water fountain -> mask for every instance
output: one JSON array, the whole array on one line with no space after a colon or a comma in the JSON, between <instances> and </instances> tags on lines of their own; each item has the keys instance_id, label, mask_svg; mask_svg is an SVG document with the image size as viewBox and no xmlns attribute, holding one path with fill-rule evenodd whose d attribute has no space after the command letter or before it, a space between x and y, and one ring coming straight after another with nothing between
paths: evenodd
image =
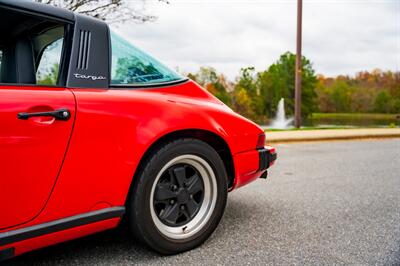
<instances>
[{"instance_id":1,"label":"water fountain","mask_svg":"<svg viewBox=\"0 0 400 266\"><path fill-rule=\"evenodd\" d=\"M269 128L278 129L285 129L289 128L292 122L293 122L293 118L290 118L286 119L284 103L284 98L281 98L278 104L277 112L276 116L273 120L269 127Z\"/></svg>"}]
</instances>

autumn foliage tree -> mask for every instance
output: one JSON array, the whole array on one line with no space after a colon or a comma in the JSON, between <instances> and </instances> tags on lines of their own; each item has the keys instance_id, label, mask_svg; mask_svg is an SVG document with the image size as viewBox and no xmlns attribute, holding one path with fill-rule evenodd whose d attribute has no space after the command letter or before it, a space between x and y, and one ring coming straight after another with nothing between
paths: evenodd
<instances>
[{"instance_id":1,"label":"autumn foliage tree","mask_svg":"<svg viewBox=\"0 0 400 266\"><path fill-rule=\"evenodd\" d=\"M333 78L327 78L323 76L318 77L318 83L316 90L318 97L318 105L320 112L339 112L362 113L369 113L373 112L380 113L400 113L400 72L383 71L376 69L370 72L365 71L357 73L354 77L348 76L340 76Z\"/></svg>"},{"instance_id":2,"label":"autumn foliage tree","mask_svg":"<svg viewBox=\"0 0 400 266\"><path fill-rule=\"evenodd\" d=\"M258 101L257 100L258 94L255 82L256 82L254 72L255 71L253 67L246 68L242 68L238 77L232 93L232 108L244 116L255 121L260 121L260 118L258 112L260 109L257 105Z\"/></svg>"},{"instance_id":3,"label":"autumn foliage tree","mask_svg":"<svg viewBox=\"0 0 400 266\"><path fill-rule=\"evenodd\" d=\"M343 75L335 77L325 77L321 75L316 76L311 63L307 58L303 57L302 62L302 114L308 118L313 112L336 113L366 113L370 112L383 113L400 113L400 72L396 72L376 70L359 72L354 77ZM250 119L262 124L267 124L275 115L279 99L284 98L286 111L289 116L294 113L294 79L295 55L288 52L280 56L278 60L264 71L258 72L252 67L242 68L234 83L227 81L224 75L218 73L215 69L208 67L203 67L196 73L187 75L197 82L237 112Z\"/></svg>"},{"instance_id":4,"label":"autumn foliage tree","mask_svg":"<svg viewBox=\"0 0 400 266\"><path fill-rule=\"evenodd\" d=\"M265 71L257 72L254 67L250 67L242 68L234 84L227 82L225 77L214 69L209 67L203 67L196 73L190 73L188 76L197 82L237 112L250 119L259 123L266 124L275 115L278 103L281 98L285 98L287 104L286 108L289 115L293 114L294 102L294 81L295 55L288 52L281 56L277 62L272 65ZM303 64L302 68L303 74L303 80L302 82L303 90L302 94L303 100L302 110L305 117L317 109L315 87L317 84L317 79L311 64L309 60L303 57Z\"/></svg>"},{"instance_id":5,"label":"autumn foliage tree","mask_svg":"<svg viewBox=\"0 0 400 266\"><path fill-rule=\"evenodd\" d=\"M214 68L208 67L201 67L197 73L188 73L188 77L195 81L199 84L205 88L211 93L227 105L231 105L231 99L228 92L230 85L225 76L217 72Z\"/></svg>"}]
</instances>

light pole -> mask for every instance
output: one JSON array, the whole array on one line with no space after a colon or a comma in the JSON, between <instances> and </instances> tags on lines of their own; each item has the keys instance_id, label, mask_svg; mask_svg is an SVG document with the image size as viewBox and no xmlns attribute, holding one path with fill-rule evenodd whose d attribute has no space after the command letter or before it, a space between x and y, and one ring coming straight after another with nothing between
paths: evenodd
<instances>
[{"instance_id":1,"label":"light pole","mask_svg":"<svg viewBox=\"0 0 400 266\"><path fill-rule=\"evenodd\" d=\"M295 126L296 128L300 128L301 124L301 63L302 29L302 0L298 0L297 3L297 35L296 54L295 77Z\"/></svg>"}]
</instances>

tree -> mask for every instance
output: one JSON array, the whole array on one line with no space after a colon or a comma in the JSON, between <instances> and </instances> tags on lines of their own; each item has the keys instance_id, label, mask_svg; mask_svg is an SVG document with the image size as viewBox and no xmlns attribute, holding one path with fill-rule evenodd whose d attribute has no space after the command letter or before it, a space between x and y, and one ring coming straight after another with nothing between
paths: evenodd
<instances>
[{"instance_id":1,"label":"tree","mask_svg":"<svg viewBox=\"0 0 400 266\"><path fill-rule=\"evenodd\" d=\"M132 20L140 22L154 21L157 17L144 13L144 4L145 0L140 0L142 6L138 7L133 5L132 1L116 0L46 0L34 0L37 2L54 5L60 7L76 12L91 16L112 23L124 22L125 21ZM168 3L168 0L159 0L157 1Z\"/></svg>"},{"instance_id":2,"label":"tree","mask_svg":"<svg viewBox=\"0 0 400 266\"><path fill-rule=\"evenodd\" d=\"M232 104L233 110L234 110L238 113L250 119L255 120L256 118L254 112L251 107L251 99L246 90L243 88L238 87L237 89L236 87L233 93L233 106Z\"/></svg>"},{"instance_id":3,"label":"tree","mask_svg":"<svg viewBox=\"0 0 400 266\"><path fill-rule=\"evenodd\" d=\"M321 112L355 112L360 113L371 112L400 113L400 72L382 71L378 69L373 69L375 70L358 72L354 77L341 75L334 78L325 78L320 76L318 82L316 89L319 107Z\"/></svg>"},{"instance_id":4,"label":"tree","mask_svg":"<svg viewBox=\"0 0 400 266\"><path fill-rule=\"evenodd\" d=\"M391 99L389 93L385 90L381 90L377 95L375 99L375 111L381 113L386 113L390 112L391 106Z\"/></svg>"},{"instance_id":5,"label":"tree","mask_svg":"<svg viewBox=\"0 0 400 266\"><path fill-rule=\"evenodd\" d=\"M263 112L264 100L260 93L260 91L257 87L257 75L255 71L254 67L241 68L239 77L237 78L237 82L234 88L233 100L234 104L233 103L234 110L250 119L259 123L264 123L265 121L266 114ZM241 98L248 98L248 100L242 100L239 104L238 100ZM247 104L246 108L244 105Z\"/></svg>"},{"instance_id":6,"label":"tree","mask_svg":"<svg viewBox=\"0 0 400 266\"><path fill-rule=\"evenodd\" d=\"M161 73L150 63L146 64L135 56L130 56L128 57L122 57L118 58L117 62L116 71L114 79L118 82L125 84L131 84L143 82L148 82L154 80L161 79L165 76Z\"/></svg>"},{"instance_id":7,"label":"tree","mask_svg":"<svg viewBox=\"0 0 400 266\"><path fill-rule=\"evenodd\" d=\"M199 71L196 73L194 75L196 82L203 86L205 86L210 83L216 83L218 80L218 76L217 72L214 68L210 67L200 67Z\"/></svg>"},{"instance_id":8,"label":"tree","mask_svg":"<svg viewBox=\"0 0 400 266\"><path fill-rule=\"evenodd\" d=\"M190 73L187 76L198 83L223 102L228 105L231 105L230 97L228 94L227 89L228 85L226 79L222 74L218 74L214 68L210 67L201 67L199 71L196 74Z\"/></svg>"},{"instance_id":9,"label":"tree","mask_svg":"<svg viewBox=\"0 0 400 266\"><path fill-rule=\"evenodd\" d=\"M318 82L315 90L317 95L318 109L321 112L334 112L333 105L331 100L330 93L329 89L326 84L330 84L332 82L332 78L327 78L322 75L318 75Z\"/></svg>"},{"instance_id":10,"label":"tree","mask_svg":"<svg viewBox=\"0 0 400 266\"><path fill-rule=\"evenodd\" d=\"M374 102L377 92L376 94L376 89L367 87L365 88L356 86L351 88L352 91L351 96L351 102L350 111L352 112L356 112L363 113L372 112L374 108Z\"/></svg>"},{"instance_id":11,"label":"tree","mask_svg":"<svg viewBox=\"0 0 400 266\"><path fill-rule=\"evenodd\" d=\"M349 112L350 110L351 100L351 96L350 87L346 82L339 80L337 80L332 86L330 91L332 103L334 107L335 112Z\"/></svg>"},{"instance_id":12,"label":"tree","mask_svg":"<svg viewBox=\"0 0 400 266\"><path fill-rule=\"evenodd\" d=\"M38 72L37 75L37 84L44 85L56 85L59 71L59 64L55 63L57 64L54 64L48 69L43 73L42 72Z\"/></svg>"},{"instance_id":13,"label":"tree","mask_svg":"<svg viewBox=\"0 0 400 266\"><path fill-rule=\"evenodd\" d=\"M279 60L268 68L268 70L258 73L257 84L258 90L263 99L264 105L261 110L270 116L274 115L277 109L278 102L281 98L285 98L286 110L289 115L294 115L295 74L295 54L287 52L280 56ZM301 69L302 71L302 99L301 112L303 117L307 117L313 112L317 110L316 95L315 89L318 81L311 63L308 59L303 56Z\"/></svg>"}]
</instances>

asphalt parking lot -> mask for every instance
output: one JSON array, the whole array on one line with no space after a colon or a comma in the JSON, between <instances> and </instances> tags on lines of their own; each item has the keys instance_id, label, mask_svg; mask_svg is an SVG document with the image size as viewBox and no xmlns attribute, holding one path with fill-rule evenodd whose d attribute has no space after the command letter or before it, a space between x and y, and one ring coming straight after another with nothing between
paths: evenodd
<instances>
[{"instance_id":1,"label":"asphalt parking lot","mask_svg":"<svg viewBox=\"0 0 400 266\"><path fill-rule=\"evenodd\" d=\"M268 180L259 180L230 194L226 211L221 224L209 240L198 249L175 256L161 256L134 242L124 231L114 230L33 252L7 262L11 265L84 265L175 264L212 265L264 265L268 264L281 265L306 264L330 265L334 264L357 265L400 265L400 139L318 142L284 144L278 145L278 161L271 171Z\"/></svg>"}]
</instances>

